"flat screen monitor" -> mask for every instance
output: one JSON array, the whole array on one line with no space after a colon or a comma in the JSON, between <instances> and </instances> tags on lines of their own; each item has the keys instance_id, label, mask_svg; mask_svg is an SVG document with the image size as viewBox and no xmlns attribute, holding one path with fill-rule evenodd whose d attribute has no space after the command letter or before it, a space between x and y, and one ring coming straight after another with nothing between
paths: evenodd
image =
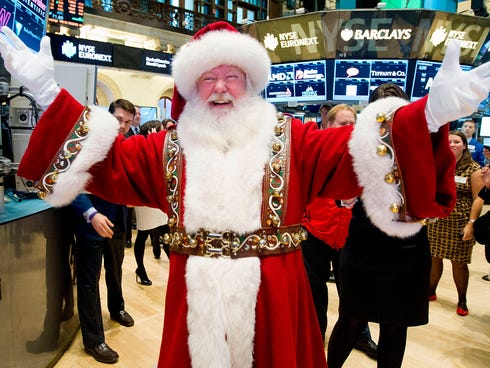
<instances>
[{"instance_id":1,"label":"flat screen monitor","mask_svg":"<svg viewBox=\"0 0 490 368\"><path fill-rule=\"evenodd\" d=\"M429 91L432 84L434 78L440 67L442 63L440 62L421 60L417 60L415 64L415 68L414 72L413 81L410 98L411 101L415 101L425 96ZM461 69L465 71L471 70L471 66L467 65L461 65Z\"/></svg>"},{"instance_id":2,"label":"flat screen monitor","mask_svg":"<svg viewBox=\"0 0 490 368\"><path fill-rule=\"evenodd\" d=\"M479 135L483 137L490 137L490 116L485 116L481 118L480 130ZM487 145L488 145L488 143L484 143Z\"/></svg>"},{"instance_id":3,"label":"flat screen monitor","mask_svg":"<svg viewBox=\"0 0 490 368\"><path fill-rule=\"evenodd\" d=\"M293 101L297 102L318 101L326 100L326 67L324 59L316 61L287 63L272 65L269 77L269 83L265 91L265 97L270 102L288 102Z\"/></svg>"},{"instance_id":4,"label":"flat screen monitor","mask_svg":"<svg viewBox=\"0 0 490 368\"><path fill-rule=\"evenodd\" d=\"M31 49L35 51L39 51L41 38L45 35L46 31L48 7L49 0L2 0L0 3L0 26L6 26L13 30L16 35Z\"/></svg>"},{"instance_id":5,"label":"flat screen monitor","mask_svg":"<svg viewBox=\"0 0 490 368\"><path fill-rule=\"evenodd\" d=\"M334 69L333 92L333 100L360 101L368 101L370 93L377 87L382 84L388 82L397 84L404 90L406 90L406 81L408 65L408 60L388 59L379 59L375 60L369 59L357 59L353 60L339 59L335 61Z\"/></svg>"},{"instance_id":6,"label":"flat screen monitor","mask_svg":"<svg viewBox=\"0 0 490 368\"><path fill-rule=\"evenodd\" d=\"M141 124L143 124L148 121L153 120L157 120L157 108L155 107L150 107L140 106L141 120Z\"/></svg>"},{"instance_id":7,"label":"flat screen monitor","mask_svg":"<svg viewBox=\"0 0 490 368\"><path fill-rule=\"evenodd\" d=\"M85 0L50 0L49 5L49 21L62 24L66 25L79 26L83 24L84 9Z\"/></svg>"}]
</instances>

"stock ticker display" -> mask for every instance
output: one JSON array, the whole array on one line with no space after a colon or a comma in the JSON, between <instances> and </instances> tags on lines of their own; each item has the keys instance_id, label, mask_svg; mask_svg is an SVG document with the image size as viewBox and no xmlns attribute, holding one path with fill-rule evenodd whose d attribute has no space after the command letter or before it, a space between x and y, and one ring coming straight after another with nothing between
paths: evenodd
<instances>
[{"instance_id":1,"label":"stock ticker display","mask_svg":"<svg viewBox=\"0 0 490 368\"><path fill-rule=\"evenodd\" d=\"M2 0L0 3L0 26L6 26L13 30L18 37L31 49L35 51L39 51L41 38L45 35L46 31L48 6L49 0Z\"/></svg>"}]
</instances>

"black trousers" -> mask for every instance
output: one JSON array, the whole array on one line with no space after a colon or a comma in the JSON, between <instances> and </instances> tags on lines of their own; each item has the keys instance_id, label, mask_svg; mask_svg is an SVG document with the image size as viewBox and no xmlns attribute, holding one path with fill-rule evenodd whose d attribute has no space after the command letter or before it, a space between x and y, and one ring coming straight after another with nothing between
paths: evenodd
<instances>
[{"instance_id":1,"label":"black trousers","mask_svg":"<svg viewBox=\"0 0 490 368\"><path fill-rule=\"evenodd\" d=\"M328 291L327 283L330 273L330 263L332 266L336 282L337 284L338 276L338 268L340 251L332 248L328 245L308 232L308 239L303 241L301 245L305 267L308 277L318 319L320 330L324 340L327 327Z\"/></svg>"},{"instance_id":2,"label":"black trousers","mask_svg":"<svg viewBox=\"0 0 490 368\"><path fill-rule=\"evenodd\" d=\"M122 264L124 257L124 245L125 235L123 231L122 233L115 233L112 239L92 240L82 238L78 238L76 247L78 307L82 336L84 345L88 347L93 347L105 341L100 300L99 286L99 282L102 264L104 259L105 277L107 292L108 307L110 315L117 315L120 311L125 309L122 293Z\"/></svg>"}]
</instances>

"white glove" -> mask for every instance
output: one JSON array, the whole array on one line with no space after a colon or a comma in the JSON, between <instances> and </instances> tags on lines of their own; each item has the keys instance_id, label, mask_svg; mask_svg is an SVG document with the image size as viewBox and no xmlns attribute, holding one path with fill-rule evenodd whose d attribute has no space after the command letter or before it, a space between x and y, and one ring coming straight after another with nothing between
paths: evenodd
<instances>
[{"instance_id":1,"label":"white glove","mask_svg":"<svg viewBox=\"0 0 490 368\"><path fill-rule=\"evenodd\" d=\"M41 41L39 53L33 53L8 27L4 26L1 30L3 35L0 34L0 53L4 61L5 67L9 73L31 92L39 105L44 109L52 103L60 91L59 87L54 79L54 61L51 53L49 37L45 36Z\"/></svg>"},{"instance_id":2,"label":"white glove","mask_svg":"<svg viewBox=\"0 0 490 368\"><path fill-rule=\"evenodd\" d=\"M468 72L463 72L460 67L459 61L460 51L460 47L457 41L452 41L448 45L441 67L435 77L429 92L429 96L425 109L425 113L429 130L435 132L446 123L469 115L476 111L480 103L489 96L490 88L490 63L488 62Z\"/></svg>"}]
</instances>

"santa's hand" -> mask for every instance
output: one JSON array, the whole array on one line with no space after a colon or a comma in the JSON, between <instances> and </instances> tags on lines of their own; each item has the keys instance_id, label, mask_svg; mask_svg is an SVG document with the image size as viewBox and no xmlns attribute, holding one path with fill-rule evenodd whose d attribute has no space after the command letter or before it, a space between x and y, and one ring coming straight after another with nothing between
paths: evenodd
<instances>
[{"instance_id":1,"label":"santa's hand","mask_svg":"<svg viewBox=\"0 0 490 368\"><path fill-rule=\"evenodd\" d=\"M490 63L486 63L468 72L463 72L460 67L459 61L460 51L460 47L457 41L453 41L448 44L446 53L441 66L431 86L428 99L425 110L426 117L430 131L435 132L443 125L448 122L470 115L475 112L482 101L487 98L490 91Z\"/></svg>"},{"instance_id":2,"label":"santa's hand","mask_svg":"<svg viewBox=\"0 0 490 368\"><path fill-rule=\"evenodd\" d=\"M5 67L9 73L31 92L39 105L44 108L50 105L56 97L60 90L54 79L54 61L51 53L49 37L45 36L41 41L39 53L33 53L7 26L1 28L3 35L0 35L0 53L4 61Z\"/></svg>"}]
</instances>

